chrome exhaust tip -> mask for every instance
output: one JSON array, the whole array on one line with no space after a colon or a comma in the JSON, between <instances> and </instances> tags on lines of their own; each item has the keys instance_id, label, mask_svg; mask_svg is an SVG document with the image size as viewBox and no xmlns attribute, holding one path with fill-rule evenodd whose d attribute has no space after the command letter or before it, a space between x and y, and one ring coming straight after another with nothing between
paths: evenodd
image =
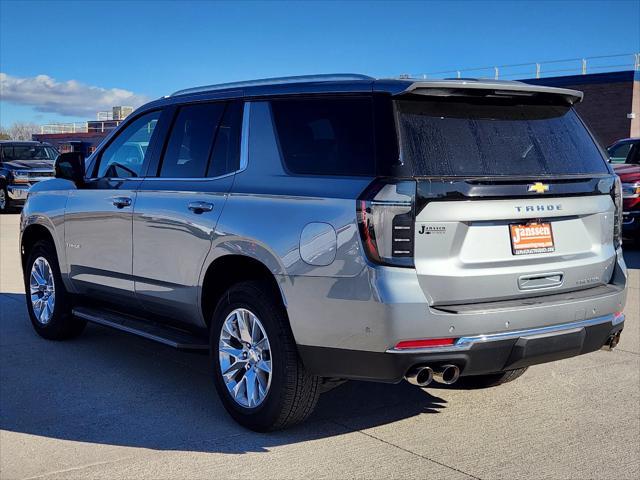
<instances>
[{"instance_id":1,"label":"chrome exhaust tip","mask_svg":"<svg viewBox=\"0 0 640 480\"><path fill-rule=\"evenodd\" d=\"M620 340L621 335L621 331L619 331L613 335L609 336L602 348L602 349L611 351L612 350L617 346Z\"/></svg>"},{"instance_id":2,"label":"chrome exhaust tip","mask_svg":"<svg viewBox=\"0 0 640 480\"><path fill-rule=\"evenodd\" d=\"M434 375L433 371L430 367L422 366L413 368L406 374L405 378L410 384L415 385L421 387L425 387L431 383L433 379Z\"/></svg>"},{"instance_id":3,"label":"chrome exhaust tip","mask_svg":"<svg viewBox=\"0 0 640 480\"><path fill-rule=\"evenodd\" d=\"M458 366L454 365L443 365L435 370L434 374L434 378L439 382L448 385L455 383L459 378L460 374L460 370Z\"/></svg>"}]
</instances>

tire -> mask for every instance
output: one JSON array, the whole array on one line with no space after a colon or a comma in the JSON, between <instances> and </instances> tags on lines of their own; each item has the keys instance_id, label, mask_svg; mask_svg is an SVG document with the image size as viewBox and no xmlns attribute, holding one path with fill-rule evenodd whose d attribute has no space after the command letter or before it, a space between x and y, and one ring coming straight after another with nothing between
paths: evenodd
<instances>
[{"instance_id":1,"label":"tire","mask_svg":"<svg viewBox=\"0 0 640 480\"><path fill-rule=\"evenodd\" d=\"M464 388L477 389L494 387L513 381L523 375L528 368L526 367L492 374L480 375L476 375L464 377L460 377L459 381L455 385Z\"/></svg>"},{"instance_id":2,"label":"tire","mask_svg":"<svg viewBox=\"0 0 640 480\"><path fill-rule=\"evenodd\" d=\"M3 214L8 212L10 208L10 202L9 198L8 193L5 186L0 186L0 214Z\"/></svg>"},{"instance_id":3,"label":"tire","mask_svg":"<svg viewBox=\"0 0 640 480\"><path fill-rule=\"evenodd\" d=\"M241 425L251 430L262 432L285 429L305 420L315 408L320 392L320 378L308 373L299 359L296 346L284 308L271 287L261 282L241 282L233 286L224 294L213 315L210 332L210 352L216 389L228 413ZM254 336L250 335L251 344L256 346L247 347L248 341L244 346L236 340L241 337L239 323L259 325L262 329L255 329L257 339L267 336L267 340L253 341ZM259 367L264 360L270 365L270 375ZM237 356L221 352L221 341L226 350L232 347ZM250 396L249 382L255 385L265 386L262 391L254 386ZM235 385L239 390L235 398L229 389ZM230 372L224 377L221 366ZM269 349L261 350L258 344Z\"/></svg>"},{"instance_id":4,"label":"tire","mask_svg":"<svg viewBox=\"0 0 640 480\"><path fill-rule=\"evenodd\" d=\"M71 313L72 304L70 296L66 290L62 281L55 248L50 241L42 240L35 243L29 252L24 272L24 276L27 307L30 319L34 329L41 337L51 340L66 340L77 336L85 329L86 321L73 317ZM46 297L47 293L51 293L50 287L44 286L34 279L34 288L38 286L40 291L32 294L32 280L31 275L37 261L36 271L42 273L40 278L46 280L48 285L53 285L52 295ZM45 298L46 307L42 303L38 304L38 299ZM48 309L49 315L46 314L45 308ZM53 296L53 301L48 300Z\"/></svg>"}]
</instances>

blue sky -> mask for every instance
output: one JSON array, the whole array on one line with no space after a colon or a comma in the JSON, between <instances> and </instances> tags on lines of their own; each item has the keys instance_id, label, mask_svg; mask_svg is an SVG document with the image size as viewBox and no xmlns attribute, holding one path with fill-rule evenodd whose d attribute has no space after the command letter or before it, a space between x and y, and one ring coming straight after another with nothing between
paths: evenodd
<instances>
[{"instance_id":1,"label":"blue sky","mask_svg":"<svg viewBox=\"0 0 640 480\"><path fill-rule=\"evenodd\" d=\"M0 105L0 123L5 126L17 120L38 122L83 120L94 117L93 111L112 101L138 103L188 86L273 76L335 72L356 72L379 76L396 76L403 73L419 74L462 68L636 52L640 51L640 1L521 1L325 2L99 1L22 1L0 0L0 69L3 87Z\"/></svg>"}]
</instances>

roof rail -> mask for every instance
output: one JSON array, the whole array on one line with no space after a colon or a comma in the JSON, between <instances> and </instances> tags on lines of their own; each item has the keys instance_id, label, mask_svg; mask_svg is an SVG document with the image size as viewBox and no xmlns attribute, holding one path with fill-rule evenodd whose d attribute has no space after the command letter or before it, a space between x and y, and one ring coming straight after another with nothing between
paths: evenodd
<instances>
[{"instance_id":1,"label":"roof rail","mask_svg":"<svg viewBox=\"0 0 640 480\"><path fill-rule=\"evenodd\" d=\"M203 86L179 90L171 94L171 97L175 96L205 92L212 91L255 86L315 82L339 81L360 80L374 80L374 78L366 75L358 74L350 74L325 74L279 77L226 83Z\"/></svg>"}]
</instances>

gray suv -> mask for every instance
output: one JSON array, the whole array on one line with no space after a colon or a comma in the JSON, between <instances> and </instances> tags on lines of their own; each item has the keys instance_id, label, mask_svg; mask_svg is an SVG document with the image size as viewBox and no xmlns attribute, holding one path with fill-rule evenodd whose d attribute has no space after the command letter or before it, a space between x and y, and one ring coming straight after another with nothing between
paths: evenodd
<instances>
[{"instance_id":1,"label":"gray suv","mask_svg":"<svg viewBox=\"0 0 640 480\"><path fill-rule=\"evenodd\" d=\"M56 179L32 186L21 219L21 250L29 315L37 334L55 340L78 336L88 320L182 349L209 352L214 383L226 409L241 424L258 431L286 428L310 415L320 393L346 379L398 382L404 379L423 387L433 381L487 387L514 380L530 366L616 346L624 324L626 269L621 250L621 187L600 149L572 107L583 98L581 92L512 82L464 80L379 80L359 75L326 75L223 84L180 91L139 108L85 160L78 153L61 154L56 163Z\"/></svg>"}]
</instances>

